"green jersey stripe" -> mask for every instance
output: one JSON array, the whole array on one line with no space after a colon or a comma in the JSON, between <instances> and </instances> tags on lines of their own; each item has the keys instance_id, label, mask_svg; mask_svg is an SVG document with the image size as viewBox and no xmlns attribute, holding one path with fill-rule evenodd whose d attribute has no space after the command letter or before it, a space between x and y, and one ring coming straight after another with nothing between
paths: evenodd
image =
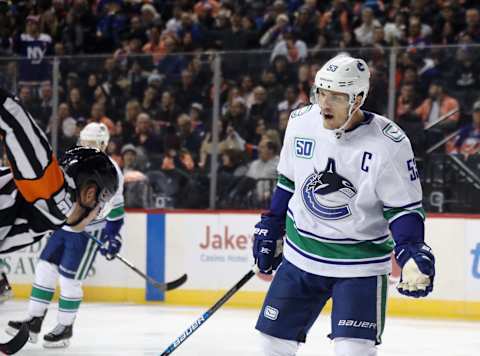
<instances>
[{"instance_id":1,"label":"green jersey stripe","mask_svg":"<svg viewBox=\"0 0 480 356\"><path fill-rule=\"evenodd\" d=\"M410 213L415 213L419 214L422 218L424 221L425 219L425 213L424 208L420 207L418 208L413 209L395 208L389 209L384 211L383 214L385 219L390 223L400 216Z\"/></svg>"},{"instance_id":2,"label":"green jersey stripe","mask_svg":"<svg viewBox=\"0 0 480 356\"><path fill-rule=\"evenodd\" d=\"M283 175L279 174L281 175L278 176L277 185L288 191L294 192L295 190L295 182L289 179Z\"/></svg>"},{"instance_id":3,"label":"green jersey stripe","mask_svg":"<svg viewBox=\"0 0 480 356\"><path fill-rule=\"evenodd\" d=\"M339 260L355 260L370 259L382 257L389 255L393 249L394 243L391 238L381 243L375 243L367 241L363 241L353 244L347 244L324 242L318 241L308 237L298 232L296 228L295 223L290 216L287 216L286 225L286 230L289 240L293 243L300 249L310 254L325 258Z\"/></svg>"},{"instance_id":4,"label":"green jersey stripe","mask_svg":"<svg viewBox=\"0 0 480 356\"><path fill-rule=\"evenodd\" d=\"M119 217L124 215L125 213L124 207L122 206L120 207L118 207L111 210L108 215L107 218L111 219L115 219Z\"/></svg>"}]
</instances>

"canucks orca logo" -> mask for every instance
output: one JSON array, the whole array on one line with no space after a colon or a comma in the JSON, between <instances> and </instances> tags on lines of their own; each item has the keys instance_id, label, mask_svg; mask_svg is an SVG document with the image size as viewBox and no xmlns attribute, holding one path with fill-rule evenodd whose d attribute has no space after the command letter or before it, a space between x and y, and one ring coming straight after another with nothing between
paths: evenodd
<instances>
[{"instance_id":1,"label":"canucks orca logo","mask_svg":"<svg viewBox=\"0 0 480 356\"><path fill-rule=\"evenodd\" d=\"M302 198L305 205L312 214L322 219L341 219L351 215L351 213L348 202L356 195L357 191L353 184L346 178L340 175L336 171L336 164L334 159L329 158L325 170L320 172L315 169L313 173L307 177L302 187Z\"/></svg>"}]
</instances>

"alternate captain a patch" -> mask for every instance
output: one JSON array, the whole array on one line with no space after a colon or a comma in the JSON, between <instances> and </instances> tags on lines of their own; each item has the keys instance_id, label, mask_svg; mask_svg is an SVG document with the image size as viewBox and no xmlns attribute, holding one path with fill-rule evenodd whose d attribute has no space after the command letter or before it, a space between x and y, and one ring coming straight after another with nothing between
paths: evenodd
<instances>
[{"instance_id":1,"label":"alternate captain a patch","mask_svg":"<svg viewBox=\"0 0 480 356\"><path fill-rule=\"evenodd\" d=\"M337 173L336 164L335 159L329 158L326 167L323 171L319 172L315 169L313 173L308 176L304 182L301 189L302 199L308 211L315 216L322 219L331 220L336 220L345 218L351 215L349 203L353 197L357 194L357 190L351 181Z\"/></svg>"}]
</instances>

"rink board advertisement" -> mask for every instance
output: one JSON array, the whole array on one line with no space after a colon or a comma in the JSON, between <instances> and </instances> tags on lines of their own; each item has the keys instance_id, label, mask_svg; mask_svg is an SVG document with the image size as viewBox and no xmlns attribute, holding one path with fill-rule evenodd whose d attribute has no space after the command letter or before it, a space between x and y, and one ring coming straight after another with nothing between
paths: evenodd
<instances>
[{"instance_id":1,"label":"rink board advertisement","mask_svg":"<svg viewBox=\"0 0 480 356\"><path fill-rule=\"evenodd\" d=\"M259 217L258 212L251 212L135 211L128 213L122 232L124 243L121 254L139 268L160 282L173 280L187 272L189 280L179 289L165 293L160 293L118 261L108 262L98 254L89 278L85 281L85 299L92 301L131 301L141 303L152 301L161 301L172 304L211 306L249 270L253 262L251 249L253 227ZM426 222L426 240L436 255L436 272L434 292L426 299L413 299L400 296L392 285L390 289L389 312L398 315L435 316L480 319L480 216L430 215ZM41 249L45 246L46 239L37 244L12 254L4 256L8 274L17 297L29 297L35 266ZM254 276L232 299L229 305L259 308L270 283ZM398 271L393 276L398 277Z\"/></svg>"}]
</instances>

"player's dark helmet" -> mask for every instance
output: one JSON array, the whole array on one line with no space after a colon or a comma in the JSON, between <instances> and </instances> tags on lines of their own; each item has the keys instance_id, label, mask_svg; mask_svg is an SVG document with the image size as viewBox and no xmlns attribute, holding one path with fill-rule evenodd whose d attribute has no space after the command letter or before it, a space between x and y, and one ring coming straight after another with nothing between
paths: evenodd
<instances>
[{"instance_id":1,"label":"player's dark helmet","mask_svg":"<svg viewBox=\"0 0 480 356\"><path fill-rule=\"evenodd\" d=\"M63 157L60 163L67 175L74 180L77 189L75 200L78 196L78 190L86 184L92 183L96 184L98 188L97 195L97 201L104 204L110 200L117 190L119 185L118 175L115 167L108 156L98 149L89 147L78 146L67 151Z\"/></svg>"}]
</instances>

